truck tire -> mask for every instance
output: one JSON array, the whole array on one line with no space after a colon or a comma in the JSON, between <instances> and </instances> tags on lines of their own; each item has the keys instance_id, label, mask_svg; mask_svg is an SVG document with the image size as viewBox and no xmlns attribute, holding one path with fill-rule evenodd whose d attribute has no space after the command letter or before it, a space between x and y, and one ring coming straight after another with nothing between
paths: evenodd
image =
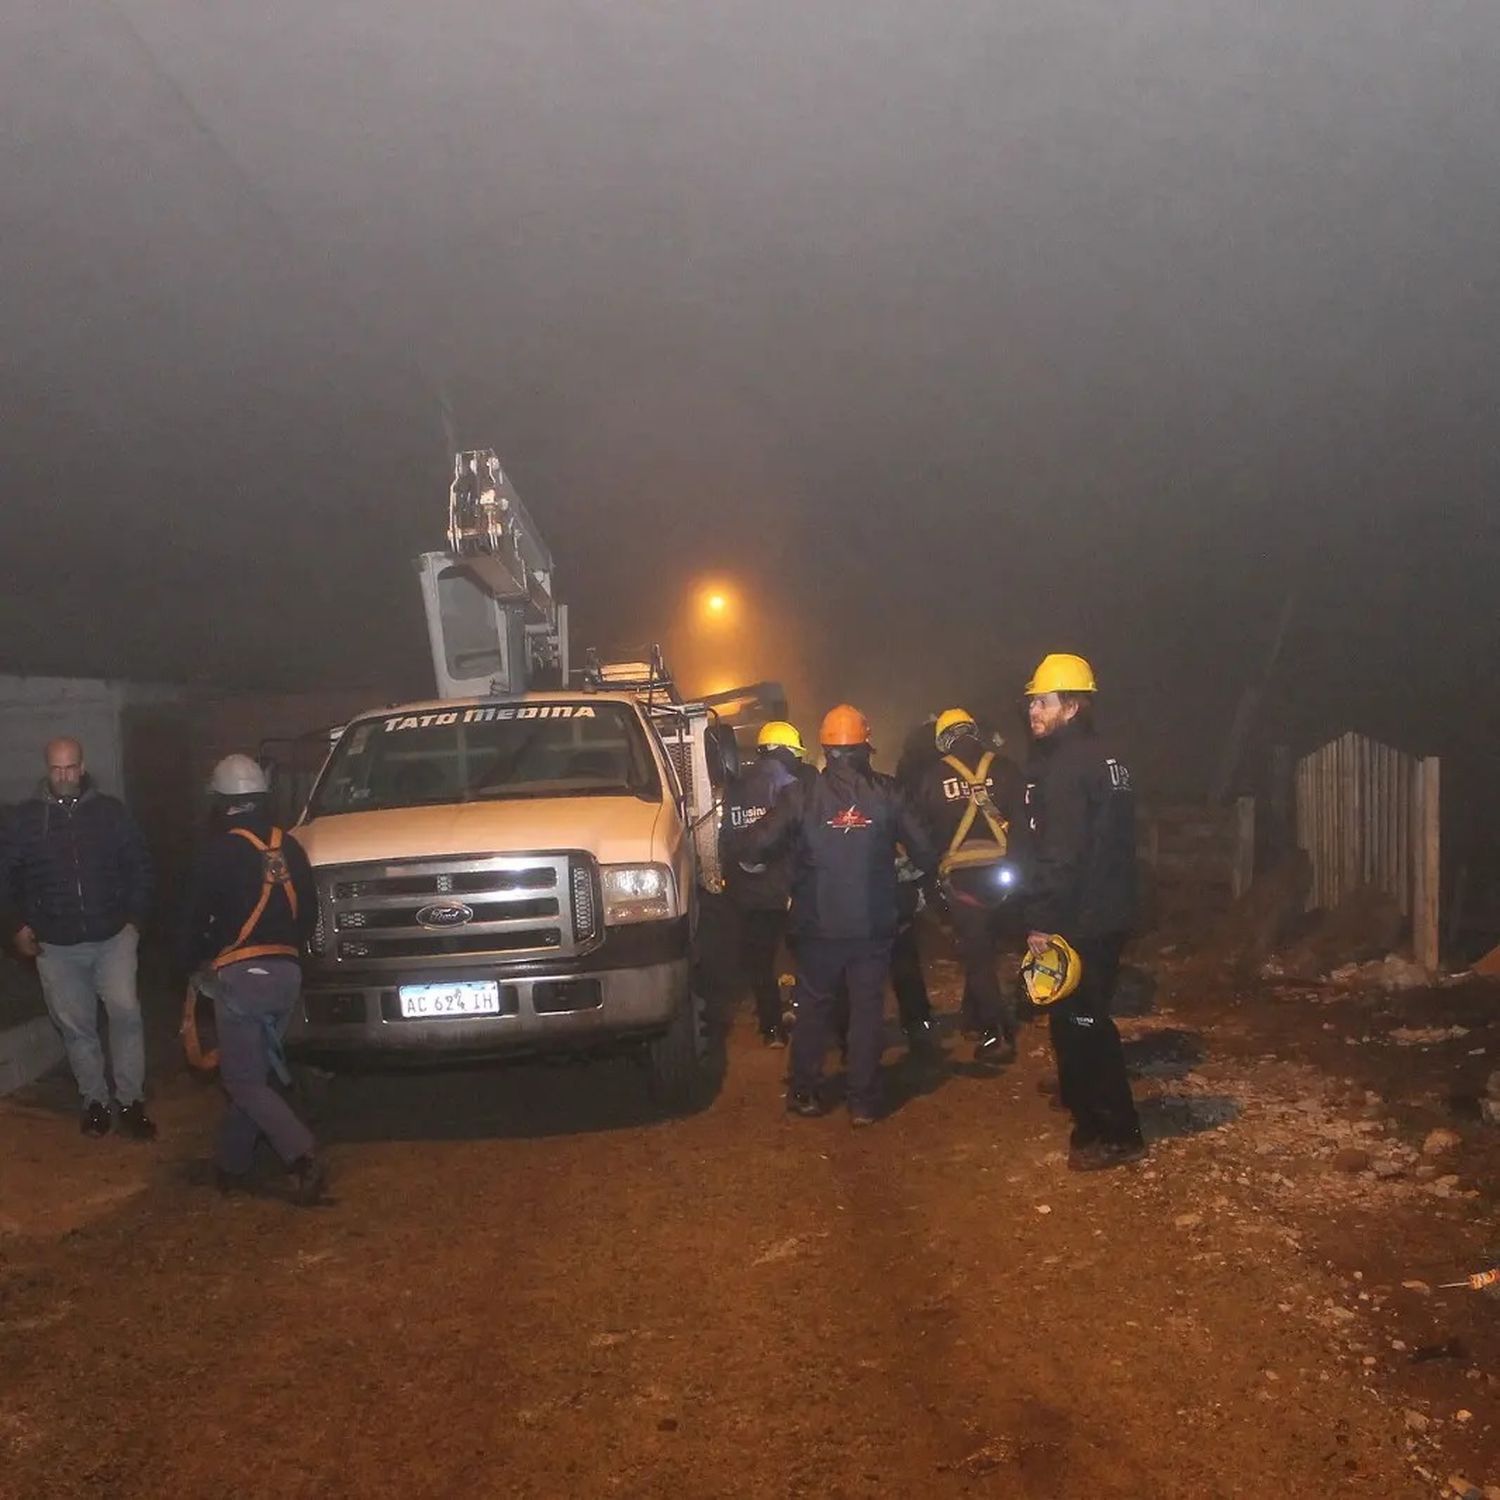
<instances>
[{"instance_id":1,"label":"truck tire","mask_svg":"<svg viewBox=\"0 0 1500 1500\"><path fill-rule=\"evenodd\" d=\"M695 990L690 992L687 1003L680 1008L665 1032L646 1044L647 1085L651 1099L659 1107L671 1113L686 1112L705 1103L711 1087L710 1052L705 1000Z\"/></svg>"}]
</instances>

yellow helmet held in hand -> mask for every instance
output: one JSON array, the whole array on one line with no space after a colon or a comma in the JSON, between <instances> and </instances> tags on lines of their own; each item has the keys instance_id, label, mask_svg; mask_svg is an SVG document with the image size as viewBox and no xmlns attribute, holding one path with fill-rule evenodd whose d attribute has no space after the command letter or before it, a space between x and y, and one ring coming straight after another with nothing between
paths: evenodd
<instances>
[{"instance_id":1,"label":"yellow helmet held in hand","mask_svg":"<svg viewBox=\"0 0 1500 1500\"><path fill-rule=\"evenodd\" d=\"M936 742L941 743L945 735L959 726L966 725L972 729L975 724L973 715L963 708L949 708L940 714L934 724L934 737Z\"/></svg>"},{"instance_id":2,"label":"yellow helmet held in hand","mask_svg":"<svg viewBox=\"0 0 1500 1500\"><path fill-rule=\"evenodd\" d=\"M799 732L794 725L786 721L769 721L760 728L756 742L758 749L781 748L788 749L800 757L804 755L804 745Z\"/></svg>"},{"instance_id":3,"label":"yellow helmet held in hand","mask_svg":"<svg viewBox=\"0 0 1500 1500\"><path fill-rule=\"evenodd\" d=\"M1047 946L1040 955L1028 951L1021 963L1021 977L1024 988L1033 1005L1045 1007L1067 998L1077 989L1082 977L1082 961L1076 950L1060 935L1051 935Z\"/></svg>"},{"instance_id":4,"label":"yellow helmet held in hand","mask_svg":"<svg viewBox=\"0 0 1500 1500\"><path fill-rule=\"evenodd\" d=\"M1080 656L1063 653L1054 653L1046 656L1036 669L1024 692L1027 698L1055 692L1092 693L1097 691L1094 675L1089 662Z\"/></svg>"}]
</instances>

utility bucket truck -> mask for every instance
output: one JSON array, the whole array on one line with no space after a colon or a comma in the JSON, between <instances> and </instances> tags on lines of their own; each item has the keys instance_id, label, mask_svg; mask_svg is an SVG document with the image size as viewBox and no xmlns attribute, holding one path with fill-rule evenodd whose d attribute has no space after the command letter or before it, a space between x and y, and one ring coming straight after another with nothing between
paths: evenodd
<instances>
[{"instance_id":1,"label":"utility bucket truck","mask_svg":"<svg viewBox=\"0 0 1500 1500\"><path fill-rule=\"evenodd\" d=\"M438 690L435 700L372 709L341 728L295 829L316 871L320 909L303 995L286 1040L292 1059L327 1069L363 1064L632 1052L644 1061L652 1093L665 1108L687 1108L704 1096L713 1074L705 1005L695 990L693 952L700 888L717 889L717 791L733 767L735 723L720 718L713 703L683 703L656 650L630 662L606 662L591 653L582 671L570 669L565 608L555 600L551 555L490 450L457 454L449 504L448 549L417 558ZM786 711L775 683L716 695L742 727Z\"/></svg>"}]
</instances>

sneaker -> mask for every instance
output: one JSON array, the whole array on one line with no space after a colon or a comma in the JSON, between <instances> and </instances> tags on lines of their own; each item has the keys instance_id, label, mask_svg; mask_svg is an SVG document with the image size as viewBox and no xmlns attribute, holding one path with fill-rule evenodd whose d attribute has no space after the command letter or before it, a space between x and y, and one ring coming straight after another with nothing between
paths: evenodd
<instances>
[{"instance_id":1,"label":"sneaker","mask_svg":"<svg viewBox=\"0 0 1500 1500\"><path fill-rule=\"evenodd\" d=\"M872 1126L877 1123L877 1115L866 1111L851 1111L849 1118L851 1128L862 1128Z\"/></svg>"},{"instance_id":2,"label":"sneaker","mask_svg":"<svg viewBox=\"0 0 1500 1500\"><path fill-rule=\"evenodd\" d=\"M994 1066L1004 1066L1015 1062L1017 1054L1014 1038L995 1030L987 1030L981 1037L975 1047L974 1054L974 1062Z\"/></svg>"},{"instance_id":3,"label":"sneaker","mask_svg":"<svg viewBox=\"0 0 1500 1500\"><path fill-rule=\"evenodd\" d=\"M309 1207L316 1206L323 1201L327 1184L327 1172L325 1166L313 1155L304 1155L292 1163L289 1169L292 1202L298 1206Z\"/></svg>"},{"instance_id":4,"label":"sneaker","mask_svg":"<svg viewBox=\"0 0 1500 1500\"><path fill-rule=\"evenodd\" d=\"M781 1027L774 1027L760 1032L762 1045L768 1049L774 1050L783 1049L787 1046L787 1036L785 1030Z\"/></svg>"},{"instance_id":5,"label":"sneaker","mask_svg":"<svg viewBox=\"0 0 1500 1500\"><path fill-rule=\"evenodd\" d=\"M792 1089L787 1095L786 1109L788 1113L807 1118L818 1117L822 1112L821 1107L813 1094Z\"/></svg>"},{"instance_id":6,"label":"sneaker","mask_svg":"<svg viewBox=\"0 0 1500 1500\"><path fill-rule=\"evenodd\" d=\"M140 1141L155 1140L157 1133L157 1126L146 1113L142 1101L135 1101L129 1104L122 1105L119 1112L119 1129L129 1138Z\"/></svg>"},{"instance_id":7,"label":"sneaker","mask_svg":"<svg viewBox=\"0 0 1500 1500\"><path fill-rule=\"evenodd\" d=\"M1081 1172L1094 1172L1138 1162L1148 1156L1147 1147L1142 1140L1121 1142L1098 1142L1077 1148L1070 1152L1068 1163L1070 1170Z\"/></svg>"},{"instance_id":8,"label":"sneaker","mask_svg":"<svg viewBox=\"0 0 1500 1500\"><path fill-rule=\"evenodd\" d=\"M101 1103L93 1102L86 1107L82 1115L80 1129L85 1136L99 1138L108 1134L112 1125L112 1119L109 1109Z\"/></svg>"}]
</instances>

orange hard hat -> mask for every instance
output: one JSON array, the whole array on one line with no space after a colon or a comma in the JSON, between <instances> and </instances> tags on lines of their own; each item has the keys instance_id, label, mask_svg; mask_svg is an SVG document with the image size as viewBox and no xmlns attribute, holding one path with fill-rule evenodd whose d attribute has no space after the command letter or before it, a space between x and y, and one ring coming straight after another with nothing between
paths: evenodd
<instances>
[{"instance_id":1,"label":"orange hard hat","mask_svg":"<svg viewBox=\"0 0 1500 1500\"><path fill-rule=\"evenodd\" d=\"M859 710L848 704L840 704L829 711L824 718L820 729L819 742L826 747L852 747L870 743L870 730L868 722Z\"/></svg>"}]
</instances>

